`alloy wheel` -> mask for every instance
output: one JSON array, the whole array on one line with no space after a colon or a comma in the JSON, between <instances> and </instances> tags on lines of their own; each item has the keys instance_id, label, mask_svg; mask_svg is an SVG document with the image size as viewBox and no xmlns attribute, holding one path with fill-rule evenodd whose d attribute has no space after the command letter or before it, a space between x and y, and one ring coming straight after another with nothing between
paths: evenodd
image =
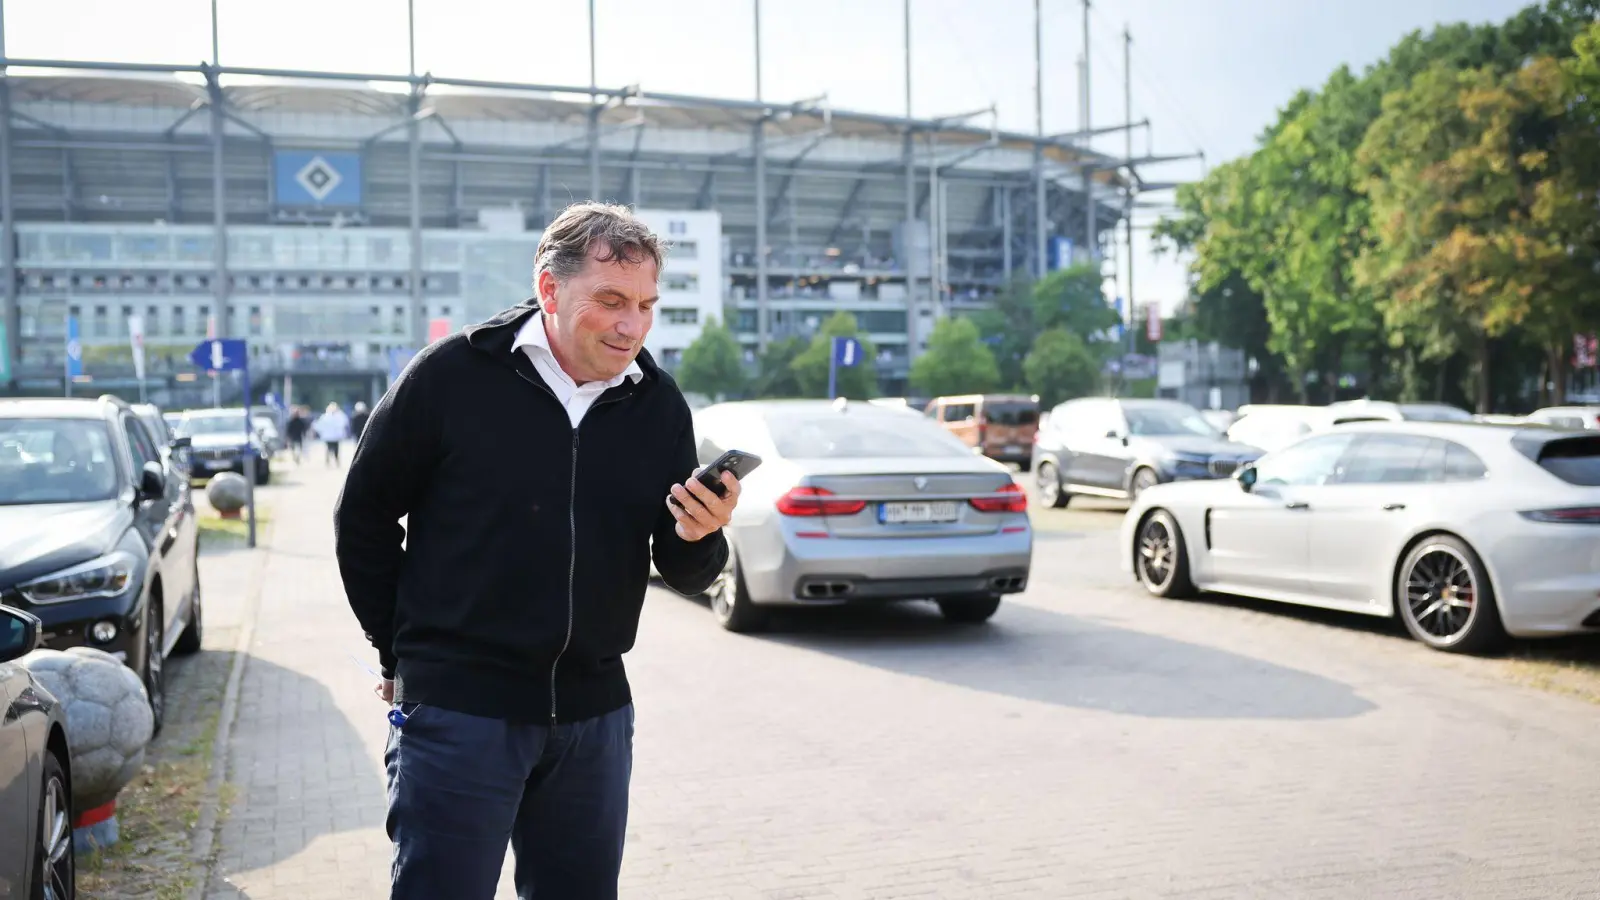
<instances>
[{"instance_id":1,"label":"alloy wheel","mask_svg":"<svg viewBox=\"0 0 1600 900\"><path fill-rule=\"evenodd\" d=\"M145 683L154 720L158 729L163 721L164 709L164 693L163 686L164 668L163 645L162 609L159 603L152 603L147 612L146 634Z\"/></svg>"},{"instance_id":2,"label":"alloy wheel","mask_svg":"<svg viewBox=\"0 0 1600 900\"><path fill-rule=\"evenodd\" d=\"M1146 584L1156 587L1163 587L1172 576L1175 551L1173 536L1164 519L1159 516L1152 516L1141 529L1138 546L1138 558L1139 574Z\"/></svg>"},{"instance_id":3,"label":"alloy wheel","mask_svg":"<svg viewBox=\"0 0 1600 900\"><path fill-rule=\"evenodd\" d=\"M1457 549L1443 544L1426 547L1415 559L1406 575L1404 600L1410 618L1423 631L1442 642L1454 640L1468 629L1473 619L1479 594L1479 589L1472 565Z\"/></svg>"},{"instance_id":4,"label":"alloy wheel","mask_svg":"<svg viewBox=\"0 0 1600 900\"><path fill-rule=\"evenodd\" d=\"M65 786L61 778L52 773L45 785L42 814L43 832L40 843L42 853L43 897L47 900L67 900L75 895L74 882L73 832L68 817Z\"/></svg>"}]
</instances>

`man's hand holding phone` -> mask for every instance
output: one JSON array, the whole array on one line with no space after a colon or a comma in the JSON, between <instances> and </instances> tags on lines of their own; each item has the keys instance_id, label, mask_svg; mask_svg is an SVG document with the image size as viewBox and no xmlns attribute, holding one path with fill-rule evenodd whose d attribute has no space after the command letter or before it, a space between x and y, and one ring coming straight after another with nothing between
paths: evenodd
<instances>
[{"instance_id":1,"label":"man's hand holding phone","mask_svg":"<svg viewBox=\"0 0 1600 900\"><path fill-rule=\"evenodd\" d=\"M673 486L666 503L677 522L675 531L686 541L695 542L729 524L740 494L740 480L761 464L761 458L754 454L731 449L709 465L698 468L686 483Z\"/></svg>"},{"instance_id":2,"label":"man's hand holding phone","mask_svg":"<svg viewBox=\"0 0 1600 900\"><path fill-rule=\"evenodd\" d=\"M685 484L673 485L667 506L677 521L676 533L687 542L696 542L729 524L740 494L739 480L732 472L722 471L719 478L725 493L721 497L697 477L691 477ZM702 467L694 473L698 476L707 467Z\"/></svg>"}]
</instances>

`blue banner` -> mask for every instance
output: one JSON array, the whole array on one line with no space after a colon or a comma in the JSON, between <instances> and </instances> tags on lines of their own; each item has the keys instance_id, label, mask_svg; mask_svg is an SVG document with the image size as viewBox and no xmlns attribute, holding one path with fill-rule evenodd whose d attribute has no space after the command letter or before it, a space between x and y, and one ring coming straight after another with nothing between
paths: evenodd
<instances>
[{"instance_id":1,"label":"blue banner","mask_svg":"<svg viewBox=\"0 0 1600 900\"><path fill-rule=\"evenodd\" d=\"M359 153L334 151L276 150L274 156L276 203L282 207L358 207L362 201L362 158Z\"/></svg>"},{"instance_id":2,"label":"blue banner","mask_svg":"<svg viewBox=\"0 0 1600 900\"><path fill-rule=\"evenodd\" d=\"M80 336L78 317L69 314L67 321L66 341L65 345L66 355L66 375L70 380L83 375L82 346Z\"/></svg>"}]
</instances>

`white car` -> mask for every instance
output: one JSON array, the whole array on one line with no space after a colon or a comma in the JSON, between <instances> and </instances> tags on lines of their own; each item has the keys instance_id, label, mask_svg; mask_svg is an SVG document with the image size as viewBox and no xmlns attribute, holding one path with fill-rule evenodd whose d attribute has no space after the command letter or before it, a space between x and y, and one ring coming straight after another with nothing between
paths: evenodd
<instances>
[{"instance_id":1,"label":"white car","mask_svg":"<svg viewBox=\"0 0 1600 900\"><path fill-rule=\"evenodd\" d=\"M1554 427L1600 431L1600 405L1593 406L1576 406L1550 407L1537 410L1527 416L1527 421L1539 424L1549 425Z\"/></svg>"},{"instance_id":2,"label":"white car","mask_svg":"<svg viewBox=\"0 0 1600 900\"><path fill-rule=\"evenodd\" d=\"M1232 480L1161 484L1139 495L1121 527L1122 565L1157 596L1178 597L1203 589L1380 616L1398 616L1413 636L1435 649L1468 652L1488 650L1505 639L1600 631L1600 434L1555 429L1412 421L1356 423L1309 436L1240 470Z\"/></svg>"}]
</instances>

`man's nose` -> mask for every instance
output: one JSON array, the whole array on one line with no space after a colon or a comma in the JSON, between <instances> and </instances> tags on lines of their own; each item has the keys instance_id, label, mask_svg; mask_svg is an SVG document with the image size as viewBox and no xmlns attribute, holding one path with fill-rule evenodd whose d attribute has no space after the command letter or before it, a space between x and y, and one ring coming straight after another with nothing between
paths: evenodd
<instances>
[{"instance_id":1,"label":"man's nose","mask_svg":"<svg viewBox=\"0 0 1600 900\"><path fill-rule=\"evenodd\" d=\"M649 314L643 311L635 310L627 313L620 317L616 325L616 331L622 336L630 340L638 340L648 328Z\"/></svg>"}]
</instances>

